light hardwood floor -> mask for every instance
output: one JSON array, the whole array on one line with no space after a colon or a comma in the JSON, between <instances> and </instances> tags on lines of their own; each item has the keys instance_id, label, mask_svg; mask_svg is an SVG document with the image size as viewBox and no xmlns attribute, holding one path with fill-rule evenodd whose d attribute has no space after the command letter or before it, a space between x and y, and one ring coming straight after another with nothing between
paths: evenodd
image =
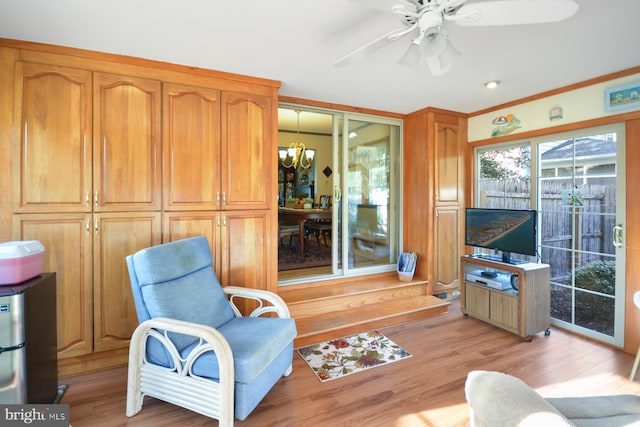
<instances>
[{"instance_id":1,"label":"light hardwood floor","mask_svg":"<svg viewBox=\"0 0 640 427\"><path fill-rule=\"evenodd\" d=\"M468 409L464 396L464 382L468 372L477 369L502 371L519 377L546 396L575 396L629 393L640 394L640 383L628 380L634 357L619 350L608 347L553 327L550 336L536 335L530 343L512 334L461 314L458 302L453 302L448 313L422 320L385 328L380 331L413 354L412 358L325 383L320 383L299 356L295 353L292 376L282 379L245 421L236 421L236 426L338 426L447 427L468 425ZM125 417L126 368L122 367L90 374L61 378L60 382L70 385L61 403L70 403L71 422L74 427L91 426L217 426L217 421L151 398L146 398L141 412L133 418Z\"/></svg>"}]
</instances>

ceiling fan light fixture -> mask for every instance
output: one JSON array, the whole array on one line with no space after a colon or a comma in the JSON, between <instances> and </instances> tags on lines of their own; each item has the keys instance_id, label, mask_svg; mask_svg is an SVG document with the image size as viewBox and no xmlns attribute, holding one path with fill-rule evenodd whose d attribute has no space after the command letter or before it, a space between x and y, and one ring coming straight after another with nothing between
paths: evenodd
<instances>
[{"instance_id":1,"label":"ceiling fan light fixture","mask_svg":"<svg viewBox=\"0 0 640 427\"><path fill-rule=\"evenodd\" d=\"M404 65L413 68L419 64L420 60L420 43L413 40L409 47L402 57L399 59L398 64Z\"/></svg>"},{"instance_id":2,"label":"ceiling fan light fixture","mask_svg":"<svg viewBox=\"0 0 640 427\"><path fill-rule=\"evenodd\" d=\"M447 38L445 34L437 27L433 27L426 32L421 44L421 47L424 55L428 57L432 56L436 56L442 53L446 49L447 45Z\"/></svg>"},{"instance_id":3,"label":"ceiling fan light fixture","mask_svg":"<svg viewBox=\"0 0 640 427\"><path fill-rule=\"evenodd\" d=\"M431 71L434 76L441 76L447 73L451 70L453 66L455 61L461 54L451 43L447 41L446 46L442 53L436 56L427 58L427 62Z\"/></svg>"}]
</instances>

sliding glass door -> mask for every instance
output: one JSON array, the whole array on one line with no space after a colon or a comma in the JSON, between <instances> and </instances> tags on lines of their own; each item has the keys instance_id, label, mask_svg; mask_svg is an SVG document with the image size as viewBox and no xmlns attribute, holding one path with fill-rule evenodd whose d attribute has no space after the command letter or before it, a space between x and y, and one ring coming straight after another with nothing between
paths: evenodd
<instances>
[{"instance_id":1,"label":"sliding glass door","mask_svg":"<svg viewBox=\"0 0 640 427\"><path fill-rule=\"evenodd\" d=\"M624 250L622 242L625 206L624 189L624 133L622 127L609 127L585 132L558 136L536 144L538 165L538 204L540 228L540 250L542 261L551 265L551 315L554 323L616 345L623 344L624 294Z\"/></svg>"},{"instance_id":2,"label":"sliding glass door","mask_svg":"<svg viewBox=\"0 0 640 427\"><path fill-rule=\"evenodd\" d=\"M386 269L397 260L398 252L399 217L398 206L400 181L398 167L400 140L400 126L391 121L377 120L373 122L370 118L351 115L347 115L342 132L340 156L343 175L339 187L344 205L341 216L347 220L342 225L345 238L341 244L343 257L338 262L347 270L369 269L379 267Z\"/></svg>"},{"instance_id":3,"label":"sliding glass door","mask_svg":"<svg viewBox=\"0 0 640 427\"><path fill-rule=\"evenodd\" d=\"M281 236L285 236L279 248L279 285L315 280L322 276L339 276L394 270L401 243L401 178L400 163L401 153L402 121L375 116L281 104L279 111L279 150L284 151L292 145L303 143L306 151L314 150L314 158L301 169L301 161L293 168L290 156L283 161L278 153L279 183L280 213L290 219L293 214L286 209L298 198L311 198L314 205L303 225L304 234L295 233L296 225L280 220ZM322 225L316 222L313 209L330 210L330 219L323 213ZM288 234L282 234L288 227Z\"/></svg>"},{"instance_id":4,"label":"sliding glass door","mask_svg":"<svg viewBox=\"0 0 640 427\"><path fill-rule=\"evenodd\" d=\"M535 208L538 212L538 256L529 260L550 264L551 269L551 323L618 346L623 345L625 262L623 240L625 221L624 126L607 126L512 143L508 145L486 146L477 149L476 206L521 209Z\"/></svg>"}]
</instances>

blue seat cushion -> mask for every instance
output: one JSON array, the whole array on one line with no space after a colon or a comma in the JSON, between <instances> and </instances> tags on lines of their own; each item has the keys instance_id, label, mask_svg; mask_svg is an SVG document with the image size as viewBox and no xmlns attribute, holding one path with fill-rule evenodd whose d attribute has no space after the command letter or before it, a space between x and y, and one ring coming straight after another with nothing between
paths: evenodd
<instances>
[{"instance_id":1,"label":"blue seat cushion","mask_svg":"<svg viewBox=\"0 0 640 427\"><path fill-rule=\"evenodd\" d=\"M294 319L284 318L252 317L237 317L217 329L227 340L232 350L234 361L235 381L242 383L252 383L294 339L297 333ZM213 352L207 352L198 358L192 369L196 375L213 379L219 379L219 367L217 359ZM181 354L184 358L197 343L184 349Z\"/></svg>"},{"instance_id":2,"label":"blue seat cushion","mask_svg":"<svg viewBox=\"0 0 640 427\"><path fill-rule=\"evenodd\" d=\"M235 316L212 267L212 259L207 240L203 237L196 237L177 241L144 249L133 255L133 261L142 298L150 318L165 317L206 325L216 328L230 321ZM171 338L179 351L197 341L194 337L176 334L170 334Z\"/></svg>"}]
</instances>

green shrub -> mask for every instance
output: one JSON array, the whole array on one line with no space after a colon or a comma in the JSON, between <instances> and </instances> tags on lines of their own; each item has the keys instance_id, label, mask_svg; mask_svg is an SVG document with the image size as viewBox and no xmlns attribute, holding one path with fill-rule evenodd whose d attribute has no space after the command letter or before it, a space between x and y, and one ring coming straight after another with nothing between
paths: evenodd
<instances>
[{"instance_id":1,"label":"green shrub","mask_svg":"<svg viewBox=\"0 0 640 427\"><path fill-rule=\"evenodd\" d=\"M596 262L590 263L577 268L576 270L575 277L576 286L579 288L585 289L609 295L614 295L615 289L615 261L598 261Z\"/></svg>"},{"instance_id":2,"label":"green shrub","mask_svg":"<svg viewBox=\"0 0 640 427\"><path fill-rule=\"evenodd\" d=\"M576 324L613 336L614 318L614 299L585 292L576 292ZM615 261L598 261L581 266L576 269L575 280L576 289L585 289L607 295L615 295Z\"/></svg>"}]
</instances>

